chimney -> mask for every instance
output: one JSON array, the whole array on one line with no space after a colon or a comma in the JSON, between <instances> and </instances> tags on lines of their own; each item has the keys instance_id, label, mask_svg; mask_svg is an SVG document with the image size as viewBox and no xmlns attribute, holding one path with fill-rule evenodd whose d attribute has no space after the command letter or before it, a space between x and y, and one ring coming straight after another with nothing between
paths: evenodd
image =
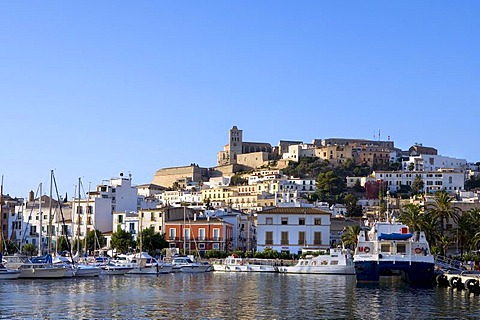
<instances>
[{"instance_id":1,"label":"chimney","mask_svg":"<svg viewBox=\"0 0 480 320\"><path fill-rule=\"evenodd\" d=\"M35 192L31 191L30 190L28 200L29 202L33 202L34 200L34 193Z\"/></svg>"}]
</instances>

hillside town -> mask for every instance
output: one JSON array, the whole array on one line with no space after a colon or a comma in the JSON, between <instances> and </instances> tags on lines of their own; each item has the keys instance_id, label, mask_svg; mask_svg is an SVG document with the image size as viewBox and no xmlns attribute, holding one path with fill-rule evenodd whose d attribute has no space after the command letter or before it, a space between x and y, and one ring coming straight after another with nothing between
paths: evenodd
<instances>
[{"instance_id":1,"label":"hillside town","mask_svg":"<svg viewBox=\"0 0 480 320\"><path fill-rule=\"evenodd\" d=\"M465 242L460 238L457 223L464 212L480 212L480 182L479 163L471 163L466 160L438 154L437 149L416 143L407 150L396 148L393 141L336 138L314 139L309 143L301 141L281 141L275 146L265 142L248 142L243 140L243 131L234 126L228 131L228 143L217 154L217 166L208 168L195 163L185 166L158 169L148 184L132 185L132 175L121 174L108 180L103 180L90 190L79 180L76 194L70 198L54 194L50 185L30 192L27 199L2 194L1 221L3 238L11 248L23 248L27 243L45 253L58 246L62 238L83 242L89 233L95 230L106 240L98 249L109 250L112 246L112 236L119 232L127 232L135 242L143 230L147 229L164 236L169 248L182 252L197 251L201 256L212 250L224 252L261 252L268 249L287 254L300 254L303 250L318 251L341 245L343 232L350 226L363 226L369 220L399 217L405 209L414 206L424 211L436 203L436 193L448 194L448 205L456 209L456 214L446 218L444 228L448 235L446 242L437 241L438 247L455 254L464 249Z\"/></svg>"}]
</instances>

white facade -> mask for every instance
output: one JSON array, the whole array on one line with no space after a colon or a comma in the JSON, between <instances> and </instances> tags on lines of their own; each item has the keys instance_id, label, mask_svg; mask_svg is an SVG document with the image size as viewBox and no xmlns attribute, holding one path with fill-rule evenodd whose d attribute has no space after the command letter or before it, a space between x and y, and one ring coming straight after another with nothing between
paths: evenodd
<instances>
[{"instance_id":1,"label":"white facade","mask_svg":"<svg viewBox=\"0 0 480 320\"><path fill-rule=\"evenodd\" d=\"M282 251L296 254L301 252L303 248L308 248L311 250L318 250L330 248L330 213L318 209L297 207L295 208L276 208L263 211L257 213L257 250L262 251L268 247L280 252Z\"/></svg>"},{"instance_id":2,"label":"white facade","mask_svg":"<svg viewBox=\"0 0 480 320\"><path fill-rule=\"evenodd\" d=\"M453 169L458 171L462 171L466 169L467 165L466 159L460 159L448 157L447 156L422 154L417 156L410 156L408 161L403 161L402 166L404 170L407 170L410 163L414 163L414 171L436 171L442 169Z\"/></svg>"},{"instance_id":3,"label":"white facade","mask_svg":"<svg viewBox=\"0 0 480 320\"><path fill-rule=\"evenodd\" d=\"M461 172L443 170L441 171L377 171L372 173L372 176L377 180L382 180L386 182L390 192L396 192L400 189L401 185L405 185L412 186L417 176L420 176L424 184L423 192L433 193L437 191L444 190L450 193L454 193L459 191L464 190L464 174Z\"/></svg>"},{"instance_id":4,"label":"white facade","mask_svg":"<svg viewBox=\"0 0 480 320\"><path fill-rule=\"evenodd\" d=\"M299 195L307 194L311 193L315 193L317 188L316 187L316 180L314 179L306 179L294 178L290 178L286 180L292 183L294 183L297 187L297 188Z\"/></svg>"},{"instance_id":5,"label":"white facade","mask_svg":"<svg viewBox=\"0 0 480 320\"><path fill-rule=\"evenodd\" d=\"M314 157L316 156L315 152L316 148L313 145L309 144L297 144L293 145L288 146L288 152L282 154L282 159L298 162L302 157Z\"/></svg>"}]
</instances>

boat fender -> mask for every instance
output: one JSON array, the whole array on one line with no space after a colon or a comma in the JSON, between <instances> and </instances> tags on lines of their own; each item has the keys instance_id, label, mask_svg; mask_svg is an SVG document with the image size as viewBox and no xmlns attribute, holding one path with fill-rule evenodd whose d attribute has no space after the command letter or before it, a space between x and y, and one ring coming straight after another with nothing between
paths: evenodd
<instances>
[{"instance_id":1,"label":"boat fender","mask_svg":"<svg viewBox=\"0 0 480 320\"><path fill-rule=\"evenodd\" d=\"M422 251L422 249L421 249L417 247L416 249L415 247L415 252L416 254L420 254Z\"/></svg>"},{"instance_id":2,"label":"boat fender","mask_svg":"<svg viewBox=\"0 0 480 320\"><path fill-rule=\"evenodd\" d=\"M35 273L35 268L32 268L32 273Z\"/></svg>"},{"instance_id":3,"label":"boat fender","mask_svg":"<svg viewBox=\"0 0 480 320\"><path fill-rule=\"evenodd\" d=\"M373 234L369 234L369 238L371 242L372 240L373 242L374 236Z\"/></svg>"},{"instance_id":4,"label":"boat fender","mask_svg":"<svg viewBox=\"0 0 480 320\"><path fill-rule=\"evenodd\" d=\"M364 251L365 253L369 253L370 251L370 247L366 246L364 249Z\"/></svg>"}]
</instances>

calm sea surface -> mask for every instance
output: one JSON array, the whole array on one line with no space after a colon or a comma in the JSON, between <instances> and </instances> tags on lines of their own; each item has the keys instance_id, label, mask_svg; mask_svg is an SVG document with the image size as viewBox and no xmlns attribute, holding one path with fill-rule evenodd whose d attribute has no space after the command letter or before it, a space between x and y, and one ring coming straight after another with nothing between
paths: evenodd
<instances>
[{"instance_id":1,"label":"calm sea surface","mask_svg":"<svg viewBox=\"0 0 480 320\"><path fill-rule=\"evenodd\" d=\"M358 288L354 276L297 275L248 273L211 273L201 274L171 274L158 276L103 276L91 279L33 280L0 281L0 319L147 319L158 318L181 319L383 319L470 319L480 319L480 297L468 293L447 288L434 287L429 289L411 288L394 278L382 279L379 285Z\"/></svg>"}]
</instances>

